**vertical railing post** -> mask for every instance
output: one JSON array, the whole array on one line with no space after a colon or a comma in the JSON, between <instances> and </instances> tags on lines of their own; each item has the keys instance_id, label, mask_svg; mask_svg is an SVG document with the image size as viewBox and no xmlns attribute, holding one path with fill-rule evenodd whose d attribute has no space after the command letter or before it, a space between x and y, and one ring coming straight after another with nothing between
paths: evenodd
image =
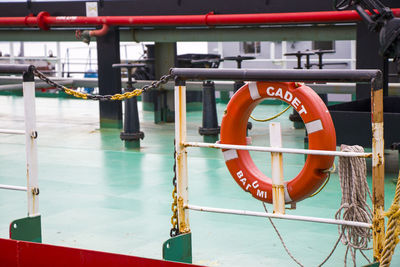
<instances>
[{"instance_id":1,"label":"vertical railing post","mask_svg":"<svg viewBox=\"0 0 400 267\"><path fill-rule=\"evenodd\" d=\"M274 213L285 214L285 200L284 187L283 166L283 162L282 153L278 152L272 152L271 155L272 184L272 195L273 201ZM273 122L269 124L270 134L270 146L279 148L282 147L282 143L281 130L280 123L275 123Z\"/></svg>"},{"instance_id":2,"label":"vertical railing post","mask_svg":"<svg viewBox=\"0 0 400 267\"><path fill-rule=\"evenodd\" d=\"M375 259L379 260L383 249L385 234L385 229L383 213L384 209L384 147L383 112L383 96L382 77L378 77L372 80L371 100L372 140L372 150L373 154L372 163L372 174L373 196L372 203L373 201L373 211L374 215L373 224L373 255Z\"/></svg>"},{"instance_id":3,"label":"vertical railing post","mask_svg":"<svg viewBox=\"0 0 400 267\"><path fill-rule=\"evenodd\" d=\"M186 85L185 81L178 78L176 78L175 83L175 133L176 143L175 141L176 156L175 160L176 166L177 189L178 207L178 219L179 233L186 233L190 232L188 209L185 209L185 207L188 203L188 186L187 163L187 152L184 144L186 141Z\"/></svg>"},{"instance_id":4,"label":"vertical railing post","mask_svg":"<svg viewBox=\"0 0 400 267\"><path fill-rule=\"evenodd\" d=\"M28 217L39 215L39 196L38 179L37 156L37 145L36 138L37 138L36 123L35 90L34 76L31 69L23 74L23 85L24 107L25 122L26 150L27 178L27 187L28 209Z\"/></svg>"}]
</instances>

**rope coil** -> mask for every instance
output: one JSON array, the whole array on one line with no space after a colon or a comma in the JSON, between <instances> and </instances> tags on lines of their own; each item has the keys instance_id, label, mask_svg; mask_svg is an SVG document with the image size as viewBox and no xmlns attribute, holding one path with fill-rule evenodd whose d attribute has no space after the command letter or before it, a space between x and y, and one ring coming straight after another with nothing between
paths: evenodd
<instances>
[{"instance_id":1,"label":"rope coil","mask_svg":"<svg viewBox=\"0 0 400 267\"><path fill-rule=\"evenodd\" d=\"M372 210L367 203L367 195L372 199L371 193L366 180L366 163L364 158L354 157L339 157L339 176L342 194L342 198L341 205L335 215L336 219L369 223L372 223ZM341 225L338 229L341 239L342 244L347 246L344 262L345 267L347 264L347 255L349 250L354 264L356 264L356 252L358 249L369 262L369 259L364 255L363 250L370 250L368 244L372 237L372 231L368 228L356 227ZM364 152L363 147L357 145L353 146L341 145L341 151L346 152Z\"/></svg>"},{"instance_id":2,"label":"rope coil","mask_svg":"<svg viewBox=\"0 0 400 267\"><path fill-rule=\"evenodd\" d=\"M342 196L341 205L335 215L335 219L340 220L356 221L370 223L372 222L372 211L367 202L367 195L372 199L366 178L366 165L365 158L351 157L340 157L338 167ZM372 235L371 229L353 226L341 225L338 230L339 236L333 248L326 258L318 265L319 267L325 264L333 254L337 247L340 241L347 247L344 259L344 266L347 266L347 257L349 250L353 260L354 266L356 266L356 251L359 250L369 263L370 261L363 252L363 250L370 250L368 244L371 239ZM287 254L300 266L304 266L301 262L292 255L271 218L268 218L279 238ZM361 146L351 146L341 145L341 151L348 152L365 152ZM391 211L391 214L400 216L400 205L399 209ZM318 194L326 185L325 183L314 195ZM333 168L325 171L329 173L334 172L335 168ZM263 204L265 211L268 212L264 202ZM400 199L400 184L399 186L399 201Z\"/></svg>"}]
</instances>

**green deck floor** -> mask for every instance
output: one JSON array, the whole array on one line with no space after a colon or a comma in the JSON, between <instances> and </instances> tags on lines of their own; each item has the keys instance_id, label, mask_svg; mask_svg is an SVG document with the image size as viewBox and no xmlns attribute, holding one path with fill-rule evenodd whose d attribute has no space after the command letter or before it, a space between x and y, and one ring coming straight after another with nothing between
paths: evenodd
<instances>
[{"instance_id":1,"label":"green deck floor","mask_svg":"<svg viewBox=\"0 0 400 267\"><path fill-rule=\"evenodd\" d=\"M162 243L169 238L171 206L174 124L154 125L152 112L140 112L141 126L145 134L141 150L126 150L119 138L119 130L98 130L98 102L51 98L36 98L37 113L40 201L40 211L42 215L43 243L111 252L161 259ZM192 232L194 263L215 266L297 266L285 252L269 222L263 218L193 212L189 213ZM189 198L191 204L236 209L263 211L262 204L240 189L230 176L220 151L207 149L189 148L188 156L189 174ZM292 253L306 266L317 266L329 253L338 236L336 226L303 222L274 220ZM26 185L24 136L0 135L0 184ZM341 194L337 175L333 174L327 186L318 196L298 203L297 209L287 213L332 218L340 203ZM0 190L0 237L7 238L9 224L12 220L26 216L26 195L22 192ZM0 96L0 128L23 129L23 98L12 96ZM293 130L287 114L278 119L282 125L284 147L303 148L304 130ZM284 155L284 177L292 177L298 173L304 162L304 155ZM254 129L250 133L255 145L268 145L268 123L254 123ZM188 116L188 140L193 141L203 141L196 131L201 122L201 112L190 112ZM269 154L253 152L253 159L266 174L270 175ZM284 107L279 105L261 105L254 111L258 118L275 114ZM343 266L344 247L340 244L338 249L325 266ZM386 175L386 208L390 205L394 190L393 175ZM400 266L400 252L399 248L394 256L392 266ZM226 104L218 104L219 121ZM358 266L368 263L359 256Z\"/></svg>"}]
</instances>

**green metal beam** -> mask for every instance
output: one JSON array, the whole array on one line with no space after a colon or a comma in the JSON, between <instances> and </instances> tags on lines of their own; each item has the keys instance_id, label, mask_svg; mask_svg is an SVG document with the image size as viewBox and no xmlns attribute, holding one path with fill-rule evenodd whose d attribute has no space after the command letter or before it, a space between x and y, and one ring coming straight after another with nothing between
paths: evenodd
<instances>
[{"instance_id":1,"label":"green metal beam","mask_svg":"<svg viewBox=\"0 0 400 267\"><path fill-rule=\"evenodd\" d=\"M73 41L82 42L76 39L75 34L75 29L54 29L47 31L36 29L0 29L0 41L28 41L32 42L38 41L36 42L65 41ZM132 37L132 29L124 29L120 31L120 41L134 41ZM92 42L96 39L92 38Z\"/></svg>"},{"instance_id":2,"label":"green metal beam","mask_svg":"<svg viewBox=\"0 0 400 267\"><path fill-rule=\"evenodd\" d=\"M247 27L189 28L165 28L133 29L121 28L120 33L120 41L134 41L138 42L149 41L159 42L196 41L298 41L317 40L321 41L332 40L355 40L356 36L356 24L342 24L332 25L325 24L321 25L307 25L271 26ZM0 29L0 41L76 41L74 29L56 29L45 31L34 29Z\"/></svg>"},{"instance_id":3,"label":"green metal beam","mask_svg":"<svg viewBox=\"0 0 400 267\"><path fill-rule=\"evenodd\" d=\"M133 30L133 40L139 42L147 41L164 42L189 41L299 41L316 40L320 41L337 40L355 40L356 36L356 25L329 25L287 26L265 27L217 28L187 29L141 29Z\"/></svg>"}]
</instances>

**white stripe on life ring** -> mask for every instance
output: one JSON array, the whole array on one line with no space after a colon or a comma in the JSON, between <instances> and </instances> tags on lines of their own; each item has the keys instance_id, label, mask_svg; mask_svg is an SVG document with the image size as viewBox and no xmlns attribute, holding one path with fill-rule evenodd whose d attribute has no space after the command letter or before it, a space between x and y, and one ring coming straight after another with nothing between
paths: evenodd
<instances>
[{"instance_id":1,"label":"white stripe on life ring","mask_svg":"<svg viewBox=\"0 0 400 267\"><path fill-rule=\"evenodd\" d=\"M318 131L323 130L323 128L321 120L317 119L319 120L312 121L305 124L306 130L307 128L307 133L310 134Z\"/></svg>"},{"instance_id":2,"label":"white stripe on life ring","mask_svg":"<svg viewBox=\"0 0 400 267\"><path fill-rule=\"evenodd\" d=\"M284 191L285 203L293 202L292 201L292 200L288 192L287 187L287 183L285 183L284 186Z\"/></svg>"},{"instance_id":3,"label":"white stripe on life ring","mask_svg":"<svg viewBox=\"0 0 400 267\"><path fill-rule=\"evenodd\" d=\"M223 152L223 157L224 155L225 162L233 159L238 158L237 150L233 149L229 149L231 150L227 150Z\"/></svg>"},{"instance_id":4,"label":"white stripe on life ring","mask_svg":"<svg viewBox=\"0 0 400 267\"><path fill-rule=\"evenodd\" d=\"M255 82L249 82L248 84L250 95L253 100L259 99L261 97L258 91L257 83Z\"/></svg>"}]
</instances>

